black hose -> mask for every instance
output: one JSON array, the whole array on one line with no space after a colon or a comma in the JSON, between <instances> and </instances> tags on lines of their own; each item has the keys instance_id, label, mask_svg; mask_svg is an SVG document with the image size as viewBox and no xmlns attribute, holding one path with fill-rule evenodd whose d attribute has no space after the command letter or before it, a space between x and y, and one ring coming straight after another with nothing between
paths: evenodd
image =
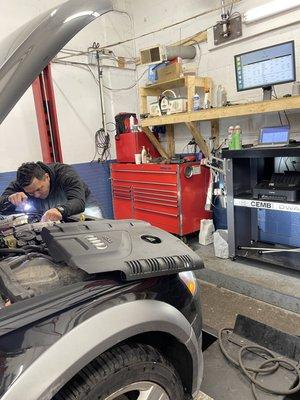
<instances>
[{"instance_id":1,"label":"black hose","mask_svg":"<svg viewBox=\"0 0 300 400\"><path fill-rule=\"evenodd\" d=\"M38 252L43 252L45 251L45 247L43 244L42 246L38 245L26 245L21 248L28 252L28 250Z\"/></svg>"},{"instance_id":2,"label":"black hose","mask_svg":"<svg viewBox=\"0 0 300 400\"><path fill-rule=\"evenodd\" d=\"M232 364L241 369L251 382L251 386L253 395L255 400L259 400L257 391L257 387L262 390L271 394L278 395L288 395L296 393L300 390L300 370L295 366L288 360L282 357L278 357L271 351L261 346L257 345L253 345L243 346L240 350L238 356L238 361L237 361L229 355L225 348L222 336L224 331L232 331L232 328L222 328L219 332L218 336L220 349L224 355ZM279 390L268 387L264 385L256 379L259 373L268 374L275 372L282 363L289 367L296 372L297 376L297 385L291 389ZM270 358L262 362L258 368L254 368L246 367L244 363L242 358L245 351L249 351L251 350L257 350L260 352L268 353L266 354L272 358ZM267 365L272 363L275 364L269 367L264 367ZM255 374L252 375L248 372L252 372Z\"/></svg>"},{"instance_id":3,"label":"black hose","mask_svg":"<svg viewBox=\"0 0 300 400\"><path fill-rule=\"evenodd\" d=\"M25 249L19 248L0 248L0 255L3 254L9 254L13 253L16 254L27 254L27 251Z\"/></svg>"}]
</instances>

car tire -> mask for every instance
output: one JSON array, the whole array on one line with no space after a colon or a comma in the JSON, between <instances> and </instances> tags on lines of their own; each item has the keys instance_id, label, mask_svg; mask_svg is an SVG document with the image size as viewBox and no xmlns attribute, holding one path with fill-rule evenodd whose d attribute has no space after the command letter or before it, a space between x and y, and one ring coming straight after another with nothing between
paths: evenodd
<instances>
[{"instance_id":1,"label":"car tire","mask_svg":"<svg viewBox=\"0 0 300 400\"><path fill-rule=\"evenodd\" d=\"M185 398L183 386L180 378L177 372L168 360L159 352L151 346L142 344L124 344L107 351L95 359L85 367L74 377L54 396L53 400L137 400L140 398L147 400L181 400Z\"/></svg>"}]
</instances>

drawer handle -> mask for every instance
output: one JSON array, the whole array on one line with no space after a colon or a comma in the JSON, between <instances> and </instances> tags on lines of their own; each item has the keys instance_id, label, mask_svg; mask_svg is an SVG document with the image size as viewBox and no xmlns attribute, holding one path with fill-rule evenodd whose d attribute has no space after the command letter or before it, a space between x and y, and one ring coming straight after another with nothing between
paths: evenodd
<instances>
[{"instance_id":1,"label":"drawer handle","mask_svg":"<svg viewBox=\"0 0 300 400\"><path fill-rule=\"evenodd\" d=\"M113 181L116 182L121 182L136 183L145 185L146 184L153 185L168 186L172 186L177 187L177 183L170 183L158 182L154 182L148 181L150 182L144 181L139 181L127 180L117 179L113 178Z\"/></svg>"},{"instance_id":2,"label":"drawer handle","mask_svg":"<svg viewBox=\"0 0 300 400\"><path fill-rule=\"evenodd\" d=\"M155 204L167 207L170 207L177 208L178 206L176 201L176 204L167 204L163 202L155 201L148 199L136 199L135 197L134 201L142 203Z\"/></svg>"},{"instance_id":3,"label":"drawer handle","mask_svg":"<svg viewBox=\"0 0 300 400\"><path fill-rule=\"evenodd\" d=\"M134 194L140 196L156 196L158 198L174 199L176 200L178 196L177 193L171 194L168 195L159 193L155 191L155 192L150 193L150 192L138 190L134 189Z\"/></svg>"},{"instance_id":4,"label":"drawer handle","mask_svg":"<svg viewBox=\"0 0 300 400\"><path fill-rule=\"evenodd\" d=\"M114 174L115 173L117 172L136 173L141 173L158 174L163 174L176 175L177 173L177 171L156 171L136 170L127 170L113 169Z\"/></svg>"},{"instance_id":5,"label":"drawer handle","mask_svg":"<svg viewBox=\"0 0 300 400\"><path fill-rule=\"evenodd\" d=\"M152 213L160 214L169 216L178 218L178 214L166 213L167 212L155 211L144 208L136 207L134 207L135 210L144 211Z\"/></svg>"},{"instance_id":6,"label":"drawer handle","mask_svg":"<svg viewBox=\"0 0 300 400\"><path fill-rule=\"evenodd\" d=\"M141 191L153 192L158 193L174 195L178 195L176 194L178 193L173 190L170 190L154 188L135 187L134 187L134 190Z\"/></svg>"},{"instance_id":7,"label":"drawer handle","mask_svg":"<svg viewBox=\"0 0 300 400\"><path fill-rule=\"evenodd\" d=\"M134 196L134 201L146 202L156 204L160 204L166 206L177 206L178 202L177 200L167 201L164 200L166 199L153 198L137 196Z\"/></svg>"}]
</instances>

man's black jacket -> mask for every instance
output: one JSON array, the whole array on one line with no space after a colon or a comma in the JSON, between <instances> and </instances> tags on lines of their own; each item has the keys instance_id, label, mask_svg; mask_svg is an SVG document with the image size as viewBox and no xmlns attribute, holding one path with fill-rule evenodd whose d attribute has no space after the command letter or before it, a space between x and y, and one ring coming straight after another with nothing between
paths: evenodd
<instances>
[{"instance_id":1,"label":"man's black jacket","mask_svg":"<svg viewBox=\"0 0 300 400\"><path fill-rule=\"evenodd\" d=\"M45 199L38 199L27 195L29 203L32 205L35 211L42 214L51 208L54 208L58 206L63 206L65 211L64 210L63 217L65 218L71 215L77 214L84 211L87 198L90 194L90 190L73 169L69 165L58 163L49 164L47 165L39 161L38 163L44 171L50 175L50 191L48 197ZM24 192L23 188L15 181L12 181L0 197L0 213L6 213L15 212L16 207L8 201L8 196L17 192Z\"/></svg>"}]
</instances>

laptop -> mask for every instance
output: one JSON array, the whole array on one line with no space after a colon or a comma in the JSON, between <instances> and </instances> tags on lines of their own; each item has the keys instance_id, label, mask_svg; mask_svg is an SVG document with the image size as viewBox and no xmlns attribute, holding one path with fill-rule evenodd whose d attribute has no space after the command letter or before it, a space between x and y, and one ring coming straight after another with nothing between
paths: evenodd
<instances>
[{"instance_id":1,"label":"laptop","mask_svg":"<svg viewBox=\"0 0 300 400\"><path fill-rule=\"evenodd\" d=\"M290 140L290 129L288 125L285 125L281 126L264 127L260 129L258 144L254 147L279 147L288 145Z\"/></svg>"}]
</instances>

